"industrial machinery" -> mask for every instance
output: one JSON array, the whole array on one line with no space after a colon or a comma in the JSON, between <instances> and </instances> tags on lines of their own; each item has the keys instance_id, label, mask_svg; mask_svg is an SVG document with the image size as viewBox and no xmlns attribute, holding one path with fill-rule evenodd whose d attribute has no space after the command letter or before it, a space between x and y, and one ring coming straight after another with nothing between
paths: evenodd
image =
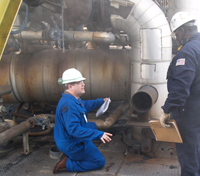
<instances>
[{"instance_id":1,"label":"industrial machinery","mask_svg":"<svg viewBox=\"0 0 200 176\"><path fill-rule=\"evenodd\" d=\"M59 85L57 81L64 71L69 68L77 68L86 78L86 94L83 95L82 99L92 99L100 97L110 97L112 101L125 101L104 121L95 121L99 129L108 129L116 122L117 118L129 108L130 110L130 117L127 123L127 127L124 132L124 141L127 145L138 148L143 152L154 157L174 157L175 153L174 148L167 144L159 144L162 147L170 148L169 152L163 155L155 152L155 148L158 148L158 144L155 140L148 124L149 119L159 119L160 112L160 108L163 104L167 96L166 77L167 69L172 57L172 45L171 34L168 21L173 14L181 10L187 10L197 15L198 11L197 6L193 7L191 6L199 1L191 4L188 0L180 1L170 0L80 0L33 0L15 1L16 5L11 1L7 0L0 4L5 13L0 14L1 24L0 22L1 35L0 88L1 103L0 130L0 148L7 148L13 138L20 134L24 134L24 151L28 154L27 135L28 130L39 123L42 127L47 126L47 130L52 129L55 116L52 114L40 114L30 118L18 113L21 108L30 108L23 105L26 104L31 107L34 115L34 103L53 104L57 104L65 87ZM4 103L19 103L19 106L13 111L4 107ZM5 113L10 113L13 117L13 121L12 125L4 119ZM29 118L16 126L16 119L19 116ZM9 20L9 24L5 23ZM179 3L182 4L179 8Z\"/></svg>"}]
</instances>

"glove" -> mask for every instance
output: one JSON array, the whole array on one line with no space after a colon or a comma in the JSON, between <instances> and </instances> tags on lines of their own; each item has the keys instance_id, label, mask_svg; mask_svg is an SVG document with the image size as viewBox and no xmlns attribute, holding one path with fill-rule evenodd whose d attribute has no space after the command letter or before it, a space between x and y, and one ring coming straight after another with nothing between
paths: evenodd
<instances>
[{"instance_id":1,"label":"glove","mask_svg":"<svg viewBox=\"0 0 200 176\"><path fill-rule=\"evenodd\" d=\"M161 109L161 113L160 120L161 126L165 128L169 128L172 127L168 124L166 124L166 121L170 119L170 113L168 114L164 113L163 109Z\"/></svg>"}]
</instances>

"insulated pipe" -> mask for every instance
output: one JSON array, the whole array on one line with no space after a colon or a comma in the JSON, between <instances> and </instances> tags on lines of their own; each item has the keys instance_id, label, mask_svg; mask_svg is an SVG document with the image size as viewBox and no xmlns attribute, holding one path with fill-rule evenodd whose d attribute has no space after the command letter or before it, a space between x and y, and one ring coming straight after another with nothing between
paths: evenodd
<instances>
[{"instance_id":1,"label":"insulated pipe","mask_svg":"<svg viewBox=\"0 0 200 176\"><path fill-rule=\"evenodd\" d=\"M126 101L124 102L120 105L119 105L117 109L110 114L105 120L97 119L89 119L90 122L95 122L97 126L97 128L102 130L105 129L109 129L117 120L128 108L129 106L129 102Z\"/></svg>"},{"instance_id":2,"label":"insulated pipe","mask_svg":"<svg viewBox=\"0 0 200 176\"><path fill-rule=\"evenodd\" d=\"M122 17L115 15L111 15L111 22L113 27L128 34L129 38L131 42L131 95L134 95L140 87L147 84L151 85L157 89L159 94L158 100L150 110L150 116L157 118L160 116L160 107L164 102L167 97L166 75L169 64L171 60L172 54L172 49L171 34L168 22L166 19L164 14L158 6L151 0L131 0L131 2L135 3L130 13L126 19Z\"/></svg>"},{"instance_id":3,"label":"insulated pipe","mask_svg":"<svg viewBox=\"0 0 200 176\"><path fill-rule=\"evenodd\" d=\"M34 126L34 125L37 121L37 119L33 117L29 118L29 119L25 121L20 123L20 124L13 127L1 133L0 134L0 145L8 142L14 138L24 133L25 132L27 132L30 128Z\"/></svg>"},{"instance_id":4,"label":"insulated pipe","mask_svg":"<svg viewBox=\"0 0 200 176\"><path fill-rule=\"evenodd\" d=\"M113 43L115 40L115 35L111 33L101 32L97 32L81 31L65 31L64 34L65 41L81 41L96 42Z\"/></svg>"}]
</instances>

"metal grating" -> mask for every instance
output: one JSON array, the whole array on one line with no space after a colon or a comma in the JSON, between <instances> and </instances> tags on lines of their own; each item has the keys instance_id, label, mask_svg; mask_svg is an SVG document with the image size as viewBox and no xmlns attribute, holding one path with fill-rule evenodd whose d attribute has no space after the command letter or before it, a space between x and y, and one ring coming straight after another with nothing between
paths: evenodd
<instances>
[{"instance_id":1,"label":"metal grating","mask_svg":"<svg viewBox=\"0 0 200 176\"><path fill-rule=\"evenodd\" d=\"M123 143L121 139L121 135L115 135L111 143L105 144L97 143L100 150L104 156L106 160L106 164L102 169L89 172L70 172L62 171L55 175L66 176L99 176L104 175L133 176L154 176L158 175L167 176L178 176L180 173L180 168L177 160L173 161L173 164L175 167L170 166L172 162L167 160L167 162L162 162L162 160L152 159L142 160L143 156L138 157L134 155L129 155L128 159L127 148ZM0 175L5 176L53 176L52 170L53 166L56 161L55 159L51 159L49 155L49 149L56 144L55 143L52 134L47 136L39 137L30 137L29 140L31 153L27 155L23 154L23 147L22 136L17 137L14 141L15 145L15 149L5 154L0 154ZM125 153L127 154L125 157Z\"/></svg>"}]
</instances>

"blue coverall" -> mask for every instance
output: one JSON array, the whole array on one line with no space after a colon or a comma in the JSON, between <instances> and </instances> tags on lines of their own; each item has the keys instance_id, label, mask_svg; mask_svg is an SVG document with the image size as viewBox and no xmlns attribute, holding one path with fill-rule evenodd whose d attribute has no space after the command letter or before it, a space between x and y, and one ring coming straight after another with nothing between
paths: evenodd
<instances>
[{"instance_id":1,"label":"blue coverall","mask_svg":"<svg viewBox=\"0 0 200 176\"><path fill-rule=\"evenodd\" d=\"M60 151L67 155L66 170L71 172L84 171L88 171L97 169L102 168L105 164L105 159L98 149L93 143L94 140L99 140L103 136L104 132L96 129L96 124L92 122L85 122L87 121L84 116L87 116L87 112L88 112L98 107L103 104L104 100L102 99L90 100L84 101L79 98L79 100L73 96L69 94L63 94L57 106L56 113L54 132L54 138L57 146Z\"/></svg>"},{"instance_id":2,"label":"blue coverall","mask_svg":"<svg viewBox=\"0 0 200 176\"><path fill-rule=\"evenodd\" d=\"M200 33L197 33L189 39L189 40L181 49L176 55L173 59L168 69L167 77L168 81L167 83L168 89L168 97L163 107L162 107L165 113L171 113L172 117L176 122L178 126L183 140L183 144L176 144L177 154L179 161L181 165L181 176L200 176Z\"/></svg>"}]
</instances>

